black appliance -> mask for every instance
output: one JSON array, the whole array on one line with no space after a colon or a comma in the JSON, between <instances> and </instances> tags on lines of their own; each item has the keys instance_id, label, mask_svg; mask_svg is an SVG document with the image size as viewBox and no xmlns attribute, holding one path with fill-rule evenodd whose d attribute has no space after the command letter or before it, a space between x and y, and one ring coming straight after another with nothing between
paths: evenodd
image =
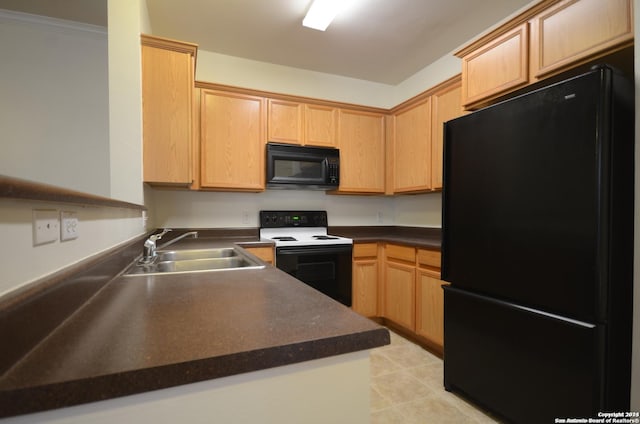
<instances>
[{"instance_id":1,"label":"black appliance","mask_svg":"<svg viewBox=\"0 0 640 424\"><path fill-rule=\"evenodd\" d=\"M444 389L460 393L515 423L553 423L555 418L597 418L600 411L629 411L630 394L632 302L634 138L634 85L608 66L597 66L588 72L445 123L442 265L442 278L452 284L445 288Z\"/></svg>"},{"instance_id":2,"label":"black appliance","mask_svg":"<svg viewBox=\"0 0 640 424\"><path fill-rule=\"evenodd\" d=\"M328 190L338 189L339 184L340 165L339 156L339 150L334 148L325 148L301 146L273 143L268 143L266 150L266 187L274 189L305 189Z\"/></svg>"},{"instance_id":3,"label":"black appliance","mask_svg":"<svg viewBox=\"0 0 640 424\"><path fill-rule=\"evenodd\" d=\"M351 306L352 296L352 239L328 234L327 229L327 211L260 211L260 238L274 241L276 246L276 267L295 277L301 281L347 306Z\"/></svg>"}]
</instances>

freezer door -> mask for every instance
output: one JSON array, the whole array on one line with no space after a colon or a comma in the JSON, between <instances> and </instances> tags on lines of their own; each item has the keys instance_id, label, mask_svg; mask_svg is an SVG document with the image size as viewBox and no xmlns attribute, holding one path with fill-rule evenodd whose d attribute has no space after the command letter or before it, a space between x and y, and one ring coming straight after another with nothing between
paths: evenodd
<instances>
[{"instance_id":1,"label":"freezer door","mask_svg":"<svg viewBox=\"0 0 640 424\"><path fill-rule=\"evenodd\" d=\"M517 423L553 423L555 418L583 418L594 417L602 410L603 388L603 331L601 327L556 317L445 286L444 384L447 390L460 393L488 409Z\"/></svg>"}]
</instances>

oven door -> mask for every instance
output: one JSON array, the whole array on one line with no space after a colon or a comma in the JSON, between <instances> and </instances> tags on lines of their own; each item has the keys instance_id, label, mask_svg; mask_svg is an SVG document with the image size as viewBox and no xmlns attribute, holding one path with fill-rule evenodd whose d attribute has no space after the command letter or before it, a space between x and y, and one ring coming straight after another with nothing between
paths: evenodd
<instances>
[{"instance_id":1,"label":"oven door","mask_svg":"<svg viewBox=\"0 0 640 424\"><path fill-rule=\"evenodd\" d=\"M293 276L301 281L347 306L351 306L352 296L351 280L352 276L352 245L343 245L304 246L298 247L276 247L276 264L278 268Z\"/></svg>"}]
</instances>

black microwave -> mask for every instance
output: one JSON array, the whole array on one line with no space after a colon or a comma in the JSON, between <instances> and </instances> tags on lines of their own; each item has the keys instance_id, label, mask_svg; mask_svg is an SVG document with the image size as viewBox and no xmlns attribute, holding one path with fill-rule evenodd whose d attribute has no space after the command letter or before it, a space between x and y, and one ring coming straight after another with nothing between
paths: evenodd
<instances>
[{"instance_id":1,"label":"black microwave","mask_svg":"<svg viewBox=\"0 0 640 424\"><path fill-rule=\"evenodd\" d=\"M305 189L328 190L337 189L339 185L339 150L335 148L310 147L275 143L268 143L266 151L266 187L274 189Z\"/></svg>"}]
</instances>

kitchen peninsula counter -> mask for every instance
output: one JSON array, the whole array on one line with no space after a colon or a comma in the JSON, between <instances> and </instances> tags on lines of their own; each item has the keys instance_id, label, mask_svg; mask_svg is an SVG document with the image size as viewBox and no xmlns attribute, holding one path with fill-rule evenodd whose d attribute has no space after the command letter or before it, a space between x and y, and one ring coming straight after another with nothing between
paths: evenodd
<instances>
[{"instance_id":1,"label":"kitchen peninsula counter","mask_svg":"<svg viewBox=\"0 0 640 424\"><path fill-rule=\"evenodd\" d=\"M268 264L264 269L236 270L145 276L116 276L0 377L0 417L35 412L102 400L282 366L370 349L390 343L388 331ZM234 245L227 239L201 239L185 244L190 247L220 247ZM237 241L252 244L260 240L244 237Z\"/></svg>"}]
</instances>

